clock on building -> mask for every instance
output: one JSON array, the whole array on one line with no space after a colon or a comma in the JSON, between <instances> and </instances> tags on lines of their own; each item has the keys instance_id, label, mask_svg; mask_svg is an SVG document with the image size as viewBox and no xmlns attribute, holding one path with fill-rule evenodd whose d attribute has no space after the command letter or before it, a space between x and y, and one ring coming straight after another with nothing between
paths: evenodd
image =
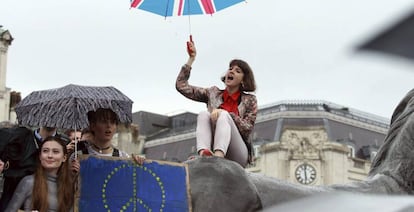
<instances>
[{"instance_id":1,"label":"clock on building","mask_svg":"<svg viewBox=\"0 0 414 212\"><path fill-rule=\"evenodd\" d=\"M296 168L295 175L296 178L299 183L307 185L310 184L315 181L316 177L316 169L311 165L307 163L303 163Z\"/></svg>"}]
</instances>

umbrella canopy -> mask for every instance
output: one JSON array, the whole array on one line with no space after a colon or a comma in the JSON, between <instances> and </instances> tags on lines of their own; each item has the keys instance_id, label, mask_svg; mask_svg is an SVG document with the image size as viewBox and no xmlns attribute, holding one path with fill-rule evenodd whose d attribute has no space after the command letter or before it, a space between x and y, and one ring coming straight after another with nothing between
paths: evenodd
<instances>
[{"instance_id":1,"label":"umbrella canopy","mask_svg":"<svg viewBox=\"0 0 414 212\"><path fill-rule=\"evenodd\" d=\"M212 14L216 12L236 4L245 1L243 0L131 0L131 8L135 8L139 9L160 15L165 17L176 16L190 15L207 14Z\"/></svg>"},{"instance_id":2,"label":"umbrella canopy","mask_svg":"<svg viewBox=\"0 0 414 212\"><path fill-rule=\"evenodd\" d=\"M414 34L414 12L407 15L393 25L383 31L358 47L359 50L364 50L373 51L379 53L384 53L389 55L401 57L407 59L414 60L414 44L413 40Z\"/></svg>"},{"instance_id":3,"label":"umbrella canopy","mask_svg":"<svg viewBox=\"0 0 414 212\"><path fill-rule=\"evenodd\" d=\"M116 113L121 123L132 123L132 106L133 102L125 95L117 89L111 86L106 87L90 86L84 86L70 84L60 88L36 91L31 93L16 105L15 109L19 124L27 126L36 126L55 127L65 129L82 129L88 127L87 112L94 111L99 108L105 108L110 109Z\"/></svg>"}]
</instances>

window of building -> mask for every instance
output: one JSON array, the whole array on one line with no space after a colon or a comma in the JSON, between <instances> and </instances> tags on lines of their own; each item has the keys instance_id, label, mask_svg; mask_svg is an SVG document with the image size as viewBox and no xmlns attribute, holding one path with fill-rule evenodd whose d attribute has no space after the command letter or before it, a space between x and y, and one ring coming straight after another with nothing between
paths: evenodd
<instances>
[{"instance_id":1,"label":"window of building","mask_svg":"<svg viewBox=\"0 0 414 212\"><path fill-rule=\"evenodd\" d=\"M353 146L349 145L346 146L349 148L350 152L348 153L348 157L352 157L351 158L355 157L355 148Z\"/></svg>"}]
</instances>

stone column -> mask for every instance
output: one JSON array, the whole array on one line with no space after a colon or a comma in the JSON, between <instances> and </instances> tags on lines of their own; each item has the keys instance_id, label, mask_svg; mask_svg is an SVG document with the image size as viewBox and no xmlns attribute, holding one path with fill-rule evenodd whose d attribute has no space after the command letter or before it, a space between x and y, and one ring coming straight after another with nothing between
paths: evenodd
<instances>
[{"instance_id":1,"label":"stone column","mask_svg":"<svg viewBox=\"0 0 414 212\"><path fill-rule=\"evenodd\" d=\"M10 90L6 86L7 61L7 54L8 48L11 43L13 40L12 36L10 35L9 31L3 29L1 25L0 26L0 121L9 121L10 117Z\"/></svg>"},{"instance_id":2,"label":"stone column","mask_svg":"<svg viewBox=\"0 0 414 212\"><path fill-rule=\"evenodd\" d=\"M6 86L6 82L7 62L7 54L8 48L11 44L13 40L12 36L11 35L8 30L6 30L2 29L2 26L0 26L0 90L3 91L5 90Z\"/></svg>"}]
</instances>

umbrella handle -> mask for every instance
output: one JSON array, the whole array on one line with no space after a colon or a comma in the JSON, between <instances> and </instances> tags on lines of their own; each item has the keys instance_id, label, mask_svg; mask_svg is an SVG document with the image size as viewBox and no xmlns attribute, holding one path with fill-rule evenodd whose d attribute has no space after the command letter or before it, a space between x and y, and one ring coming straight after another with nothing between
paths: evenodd
<instances>
[{"instance_id":1,"label":"umbrella handle","mask_svg":"<svg viewBox=\"0 0 414 212\"><path fill-rule=\"evenodd\" d=\"M74 154L75 152L74 157L76 161L78 158L78 147L77 149L78 143L78 139L76 135L75 138L75 143ZM76 134L76 128L75 130L75 136Z\"/></svg>"},{"instance_id":2,"label":"umbrella handle","mask_svg":"<svg viewBox=\"0 0 414 212\"><path fill-rule=\"evenodd\" d=\"M193 53L193 52L190 47L189 42L187 42L187 50L189 54ZM192 37L191 33L189 37L190 38L190 42L193 43L194 43Z\"/></svg>"}]
</instances>

